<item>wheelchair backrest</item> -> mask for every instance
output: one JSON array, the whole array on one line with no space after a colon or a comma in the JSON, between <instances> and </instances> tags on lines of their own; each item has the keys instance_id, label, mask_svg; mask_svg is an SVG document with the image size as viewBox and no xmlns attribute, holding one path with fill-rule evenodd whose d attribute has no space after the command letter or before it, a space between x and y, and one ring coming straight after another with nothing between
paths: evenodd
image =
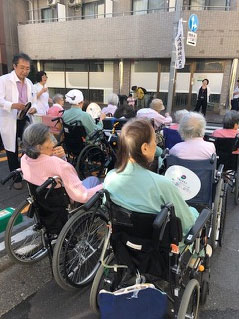
<instances>
[{"instance_id":1,"label":"wheelchair backrest","mask_svg":"<svg viewBox=\"0 0 239 319\"><path fill-rule=\"evenodd\" d=\"M166 207L159 212L160 215L164 209L163 218L160 222L161 227L157 229L157 224L154 223L158 216L157 214L150 214L131 211L115 204L111 202L110 207L110 219L112 223L112 235L111 240L113 249L118 262L125 264L133 271L137 269L142 272L161 275L166 274L168 267L168 258L171 244L176 244L177 246L182 239L182 228L180 219L175 216L173 206L171 211ZM160 239L160 234L162 238Z\"/></svg>"},{"instance_id":2,"label":"wheelchair backrest","mask_svg":"<svg viewBox=\"0 0 239 319\"><path fill-rule=\"evenodd\" d=\"M217 164L216 157L212 157L211 159L201 160L190 160L182 159L172 155L171 155L166 158L166 163L167 167L174 165L179 165L187 168L194 172L199 178L201 182L201 188L198 194L193 198L187 201L190 205L202 205L206 206L211 207L213 200L213 192L215 180L215 176L216 168Z\"/></svg>"},{"instance_id":3,"label":"wheelchair backrest","mask_svg":"<svg viewBox=\"0 0 239 319\"><path fill-rule=\"evenodd\" d=\"M80 123L82 122L76 122L69 124L67 124L63 122L64 142L65 150L66 148L67 153L71 153L75 155L79 155L84 145L84 143L86 136L86 132L84 126Z\"/></svg>"},{"instance_id":4,"label":"wheelchair backrest","mask_svg":"<svg viewBox=\"0 0 239 319\"><path fill-rule=\"evenodd\" d=\"M116 130L121 130L124 124L128 122L126 121L129 119L119 119L112 117L108 118L107 118L103 120L103 129L110 130L114 129L113 128L113 126L116 122L120 122L119 123L116 128Z\"/></svg>"},{"instance_id":5,"label":"wheelchair backrest","mask_svg":"<svg viewBox=\"0 0 239 319\"><path fill-rule=\"evenodd\" d=\"M171 149L174 145L183 141L178 131L168 128L164 127L163 130L163 134L165 141L165 147L169 149Z\"/></svg>"},{"instance_id":6,"label":"wheelchair backrest","mask_svg":"<svg viewBox=\"0 0 239 319\"><path fill-rule=\"evenodd\" d=\"M216 138L215 141L216 152L219 158L218 159L218 164L224 164L224 170L232 170L237 171L238 154L233 154L231 153L238 149L238 139L237 137L235 138Z\"/></svg>"},{"instance_id":7,"label":"wheelchair backrest","mask_svg":"<svg viewBox=\"0 0 239 319\"><path fill-rule=\"evenodd\" d=\"M28 182L28 186L31 194L34 199L33 205L37 210L39 218L41 222L46 228L49 233L58 234L66 222L67 221L68 211L67 209L70 203L70 200L66 192L64 187L56 188L51 191L45 199L45 196L49 190L48 188L43 191L39 194L36 193L37 186Z\"/></svg>"}]
</instances>

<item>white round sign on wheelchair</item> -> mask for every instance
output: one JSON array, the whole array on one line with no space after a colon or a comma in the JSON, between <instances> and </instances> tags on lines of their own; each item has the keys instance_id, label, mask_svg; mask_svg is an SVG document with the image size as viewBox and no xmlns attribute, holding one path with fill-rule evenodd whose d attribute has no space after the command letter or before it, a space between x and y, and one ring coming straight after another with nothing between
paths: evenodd
<instances>
[{"instance_id":1,"label":"white round sign on wheelchair","mask_svg":"<svg viewBox=\"0 0 239 319\"><path fill-rule=\"evenodd\" d=\"M193 172L189 169L182 166L177 165L173 165L166 170L165 177L166 177L172 181L173 183L178 189L184 200L189 200L193 198L197 195L201 188L201 182L198 176Z\"/></svg>"}]
</instances>

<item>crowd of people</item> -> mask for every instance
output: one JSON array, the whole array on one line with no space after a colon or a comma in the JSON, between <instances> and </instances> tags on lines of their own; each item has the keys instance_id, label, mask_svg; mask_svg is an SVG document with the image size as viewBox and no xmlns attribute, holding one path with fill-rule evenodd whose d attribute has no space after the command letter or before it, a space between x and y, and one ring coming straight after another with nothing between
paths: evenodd
<instances>
[{"instance_id":1,"label":"crowd of people","mask_svg":"<svg viewBox=\"0 0 239 319\"><path fill-rule=\"evenodd\" d=\"M23 110L27 102L31 102L32 106L26 116L34 119L34 114L54 116L61 116L66 125L76 122L84 126L87 136L94 131L103 129L103 120L107 117L123 118L130 119L124 126L120 135L116 168L108 173L103 186L95 176L81 182L74 167L65 160L64 150L61 146L55 147L56 142L53 138L47 126L41 123L33 123L25 129L22 139L24 154L21 159L21 166L25 180L35 185L40 185L50 176L60 176L63 182L67 193L73 201L84 203L97 191L104 186L112 195L112 200L123 207L139 212L156 213L159 209L162 203L173 202L177 216L182 219L184 235L193 224L197 215L195 209L189 208L173 184L164 177L149 170L149 165L154 159L156 150L155 131L163 125L179 132L183 142L178 143L170 149L170 154L185 159L197 160L210 158L216 151L213 143L204 141L206 122L205 118L201 113L184 110L176 111L174 124L171 116L167 112L163 115L165 108L161 99L156 96L146 98L148 92L143 88L134 86L128 97L119 99L118 95L113 93L109 95L107 105L101 109L97 103L85 104L82 92L77 89L70 90L65 96L57 93L51 100L47 86L47 74L43 71L37 72L37 83L33 85L27 77L29 73L31 60L27 55L22 53L15 56L13 60L13 71L0 77L0 130L8 161L10 171L19 168L18 151L18 129L22 124L18 117L19 112ZM238 131L239 121L238 111L228 111L224 117L223 128L215 131L212 136L219 137L235 137ZM202 106L202 112L205 116L209 92L208 86L209 81L204 79L198 95L198 99L195 111L199 111ZM15 181L14 188L19 189L23 188L21 179ZM70 105L70 109L64 110L65 101Z\"/></svg>"}]
</instances>

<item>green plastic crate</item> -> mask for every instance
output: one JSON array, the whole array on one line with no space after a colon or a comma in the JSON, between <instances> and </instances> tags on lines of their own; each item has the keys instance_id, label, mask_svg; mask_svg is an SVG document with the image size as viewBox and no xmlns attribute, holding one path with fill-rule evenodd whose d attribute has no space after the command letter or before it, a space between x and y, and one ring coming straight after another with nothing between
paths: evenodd
<instances>
[{"instance_id":1,"label":"green plastic crate","mask_svg":"<svg viewBox=\"0 0 239 319\"><path fill-rule=\"evenodd\" d=\"M0 211L0 233L4 231L5 231L6 228L9 220L12 215L14 211L14 208L10 207L8 207ZM22 222L23 218L20 214L15 223L15 225L16 225Z\"/></svg>"}]
</instances>

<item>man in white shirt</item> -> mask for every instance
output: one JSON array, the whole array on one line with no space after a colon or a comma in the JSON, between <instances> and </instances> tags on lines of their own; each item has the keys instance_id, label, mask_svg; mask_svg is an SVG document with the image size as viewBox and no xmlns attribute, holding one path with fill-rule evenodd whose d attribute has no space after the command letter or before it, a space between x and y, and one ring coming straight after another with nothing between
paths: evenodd
<instances>
[{"instance_id":1,"label":"man in white shirt","mask_svg":"<svg viewBox=\"0 0 239 319\"><path fill-rule=\"evenodd\" d=\"M18 149L17 136L18 130L21 125L20 121L18 119L19 125L17 125L17 118L18 112L24 109L26 103L29 102L35 103L36 99L32 82L27 77L30 71L31 64L31 60L29 56L23 53L21 53L14 56L13 61L13 71L0 77L0 132L8 160L9 169L12 171L20 167L18 157ZM21 189L22 185L19 179L14 185L14 189Z\"/></svg>"}]
</instances>

